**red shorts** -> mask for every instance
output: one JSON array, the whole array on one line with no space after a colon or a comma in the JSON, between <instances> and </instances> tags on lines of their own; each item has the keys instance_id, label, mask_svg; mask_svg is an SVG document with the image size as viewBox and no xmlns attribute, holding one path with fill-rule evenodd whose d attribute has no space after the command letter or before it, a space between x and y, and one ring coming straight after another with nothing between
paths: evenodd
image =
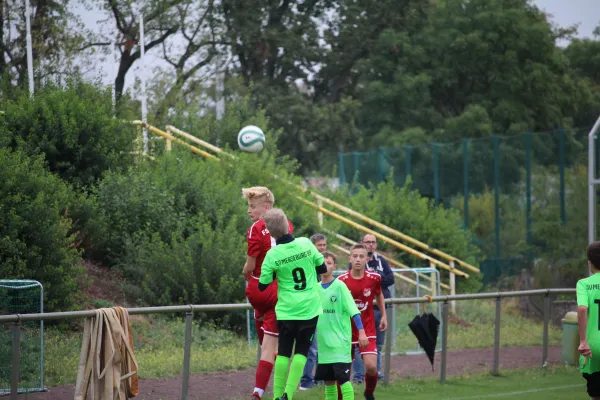
<instances>
[{"instance_id":1,"label":"red shorts","mask_svg":"<svg viewBox=\"0 0 600 400\"><path fill-rule=\"evenodd\" d=\"M278 288L277 281L272 282L265 291L261 292L258 287L259 280L253 277L248 283L246 290L246 295L254 310L254 317L256 321L256 328L261 330L268 335L278 337L278 329L275 311L275 306L277 303L277 292Z\"/></svg>"},{"instance_id":2,"label":"red shorts","mask_svg":"<svg viewBox=\"0 0 600 400\"><path fill-rule=\"evenodd\" d=\"M360 355L371 354L377 355L378 353L377 351L376 338L369 338L369 343L367 347L363 348L362 348L358 345L358 341L354 342L353 341L352 353L351 351L352 355L353 361L354 359L355 349L357 346L360 352L362 354Z\"/></svg>"}]
</instances>

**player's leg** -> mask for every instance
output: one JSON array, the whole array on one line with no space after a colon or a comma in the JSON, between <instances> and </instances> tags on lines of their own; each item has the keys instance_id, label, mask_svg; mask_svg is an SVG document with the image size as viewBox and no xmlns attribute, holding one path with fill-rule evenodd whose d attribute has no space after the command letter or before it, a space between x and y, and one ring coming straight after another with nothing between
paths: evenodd
<instances>
[{"instance_id":1,"label":"player's leg","mask_svg":"<svg viewBox=\"0 0 600 400\"><path fill-rule=\"evenodd\" d=\"M325 400L337 400L337 389L333 367L334 364L318 364L315 375L315 380L321 380L325 382Z\"/></svg>"},{"instance_id":2,"label":"player's leg","mask_svg":"<svg viewBox=\"0 0 600 400\"><path fill-rule=\"evenodd\" d=\"M360 348L365 368L365 394L364 392L365 399L370 400L375 399L373 394L377 385L378 380L377 367L377 356L376 341L373 337L373 339L369 339L369 345L365 348Z\"/></svg>"},{"instance_id":3,"label":"player's leg","mask_svg":"<svg viewBox=\"0 0 600 400\"><path fill-rule=\"evenodd\" d=\"M361 355L360 357L360 352L357 345L355 348L353 351L353 360L352 364L353 376L353 381L358 384L362 384L364 381L364 365Z\"/></svg>"},{"instance_id":4,"label":"player's leg","mask_svg":"<svg viewBox=\"0 0 600 400\"><path fill-rule=\"evenodd\" d=\"M316 380L313 374L313 370L317 362L317 333L315 332L314 338L308 353L307 357L307 361L301 378L300 385L300 390L307 390L315 386Z\"/></svg>"},{"instance_id":5,"label":"player's leg","mask_svg":"<svg viewBox=\"0 0 600 400\"><path fill-rule=\"evenodd\" d=\"M291 400L299 385L300 379L306 363L307 359L306 357L313 340L317 325L318 317L312 318L314 319L303 321L298 321L298 328L295 339L295 353L291 363L285 390L289 400Z\"/></svg>"},{"instance_id":6,"label":"player's leg","mask_svg":"<svg viewBox=\"0 0 600 400\"><path fill-rule=\"evenodd\" d=\"M296 335L297 327L297 321L285 321L278 321L279 336L278 339L278 352L275 361L273 385L273 390L274 398L277 399L283 396L288 374L288 369Z\"/></svg>"},{"instance_id":7,"label":"player's leg","mask_svg":"<svg viewBox=\"0 0 600 400\"><path fill-rule=\"evenodd\" d=\"M587 392L589 397L593 400L600 400L600 372L594 372L596 373L588 374L584 373L583 376L587 382Z\"/></svg>"},{"instance_id":8,"label":"player's leg","mask_svg":"<svg viewBox=\"0 0 600 400\"><path fill-rule=\"evenodd\" d=\"M352 385L350 381L350 377L351 363L337 363L332 365L333 367L337 382L339 386L339 392L341 395L341 399L346 400L354 400L354 391ZM338 394L338 399L340 398Z\"/></svg>"}]
</instances>

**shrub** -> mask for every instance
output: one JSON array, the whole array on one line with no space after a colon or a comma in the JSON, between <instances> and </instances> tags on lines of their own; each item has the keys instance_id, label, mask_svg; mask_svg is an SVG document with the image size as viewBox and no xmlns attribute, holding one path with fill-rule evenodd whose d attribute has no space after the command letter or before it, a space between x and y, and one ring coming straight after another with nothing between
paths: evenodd
<instances>
[{"instance_id":1,"label":"shrub","mask_svg":"<svg viewBox=\"0 0 600 400\"><path fill-rule=\"evenodd\" d=\"M110 89L71 79L65 88L58 87L53 84L47 84L38 89L33 99L24 90L14 100L6 99L0 102L0 109L5 111L4 122L0 122L0 144L6 144L13 149L20 149L30 155L43 154L50 170L57 173L67 181L80 186L89 186L98 180L104 171L130 165L133 158L131 154L134 148L135 130L120 119L113 118Z\"/></svg>"},{"instance_id":2,"label":"shrub","mask_svg":"<svg viewBox=\"0 0 600 400\"><path fill-rule=\"evenodd\" d=\"M44 287L46 311L55 311L68 309L76 302L81 274L80 259L75 243L75 235L71 234L72 223L67 213L69 205L75 204L79 199L69 186L45 169L42 157L28 157L21 152L12 152L7 149L0 149L0 227L0 265L2 278L15 279L32 279L40 281Z\"/></svg>"}]
</instances>

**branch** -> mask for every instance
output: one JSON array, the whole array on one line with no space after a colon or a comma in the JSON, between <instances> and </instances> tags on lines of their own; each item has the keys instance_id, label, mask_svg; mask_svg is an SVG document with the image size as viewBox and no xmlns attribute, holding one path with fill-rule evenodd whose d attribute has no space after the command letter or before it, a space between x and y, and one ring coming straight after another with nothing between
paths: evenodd
<instances>
[{"instance_id":1,"label":"branch","mask_svg":"<svg viewBox=\"0 0 600 400\"><path fill-rule=\"evenodd\" d=\"M110 6L111 9L115 17L116 22L118 30L122 33L125 34L125 30L123 26L123 24L121 20L123 17L117 7L117 5L116 0L109 0Z\"/></svg>"},{"instance_id":2,"label":"branch","mask_svg":"<svg viewBox=\"0 0 600 400\"><path fill-rule=\"evenodd\" d=\"M157 45L162 43L163 42L171 35L175 33L176 33L179 28L180 27L176 26L168 29L163 35L156 39L150 42L145 48L146 51L148 51Z\"/></svg>"},{"instance_id":3,"label":"branch","mask_svg":"<svg viewBox=\"0 0 600 400\"><path fill-rule=\"evenodd\" d=\"M76 50L77 51L82 51L91 47L98 46L109 46L113 44L110 42L92 42L94 43L89 43Z\"/></svg>"}]
</instances>

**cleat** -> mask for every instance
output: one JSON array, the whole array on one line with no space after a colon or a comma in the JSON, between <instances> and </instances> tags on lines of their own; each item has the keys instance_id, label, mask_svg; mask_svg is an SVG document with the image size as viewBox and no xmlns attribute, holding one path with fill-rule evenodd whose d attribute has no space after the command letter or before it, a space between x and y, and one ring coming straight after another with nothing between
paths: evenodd
<instances>
[{"instance_id":1,"label":"cleat","mask_svg":"<svg viewBox=\"0 0 600 400\"><path fill-rule=\"evenodd\" d=\"M276 400L288 400L288 396L287 393L284 393L281 397Z\"/></svg>"},{"instance_id":2,"label":"cleat","mask_svg":"<svg viewBox=\"0 0 600 400\"><path fill-rule=\"evenodd\" d=\"M256 392L254 392L251 397L250 400L262 400L260 395Z\"/></svg>"},{"instance_id":3,"label":"cleat","mask_svg":"<svg viewBox=\"0 0 600 400\"><path fill-rule=\"evenodd\" d=\"M367 393L365 390L364 394L365 400L375 400L374 394L372 393Z\"/></svg>"}]
</instances>

